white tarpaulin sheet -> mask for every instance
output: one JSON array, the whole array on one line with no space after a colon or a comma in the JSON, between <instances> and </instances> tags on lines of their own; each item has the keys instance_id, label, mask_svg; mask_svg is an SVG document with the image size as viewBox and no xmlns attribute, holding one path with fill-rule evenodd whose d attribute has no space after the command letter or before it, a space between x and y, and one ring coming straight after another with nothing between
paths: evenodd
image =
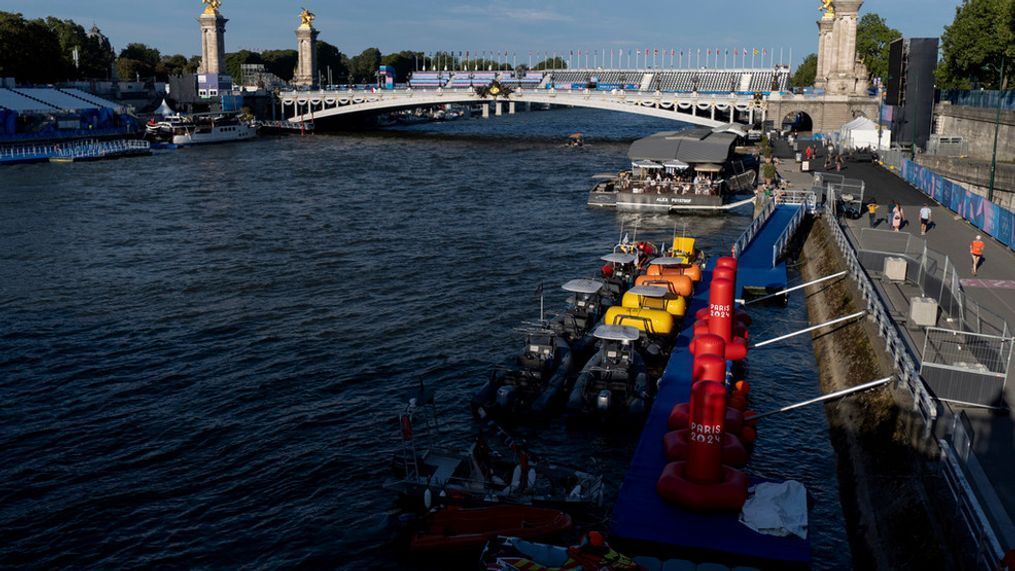
<instances>
[{"instance_id":1,"label":"white tarpaulin sheet","mask_svg":"<svg viewBox=\"0 0 1015 571\"><path fill-rule=\"evenodd\" d=\"M753 487L750 495L741 512L740 522L759 533L781 537L794 535L806 540L807 530L807 506L806 489L800 482L790 480L780 483L762 483Z\"/></svg>"}]
</instances>

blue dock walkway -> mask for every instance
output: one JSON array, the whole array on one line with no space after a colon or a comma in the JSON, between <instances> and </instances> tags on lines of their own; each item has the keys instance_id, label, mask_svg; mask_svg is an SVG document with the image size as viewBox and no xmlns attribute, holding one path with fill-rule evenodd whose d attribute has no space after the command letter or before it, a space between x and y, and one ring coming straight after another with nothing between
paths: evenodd
<instances>
[{"instance_id":1,"label":"blue dock walkway","mask_svg":"<svg viewBox=\"0 0 1015 571\"><path fill-rule=\"evenodd\" d=\"M718 513L706 514L687 511L664 501L656 492L656 484L666 464L662 437L668 432L668 416L675 404L690 401L692 360L688 347L693 335L694 313L708 305L708 288L714 267L710 264L703 273L702 280L688 304L687 316L659 385L659 389L619 492L612 519L611 534L642 546L655 546L674 551L685 557L700 555L749 562L777 562L784 566L807 566L811 560L809 541L793 537L781 538L760 534L739 523L739 513ZM773 248L803 207L795 205L781 205L774 208L770 216L738 259L738 293L744 287L785 287L787 279L786 263L772 264ZM752 477L752 485L764 481Z\"/></svg>"},{"instance_id":2,"label":"blue dock walkway","mask_svg":"<svg viewBox=\"0 0 1015 571\"><path fill-rule=\"evenodd\" d=\"M803 206L794 204L782 204L775 207L770 216L738 258L738 266L736 292L738 297L744 297L744 289L772 293L786 288L788 281L786 264L774 250L780 246L780 239L784 238L788 230L791 234L796 228L791 228L796 218L802 214Z\"/></svg>"}]
</instances>

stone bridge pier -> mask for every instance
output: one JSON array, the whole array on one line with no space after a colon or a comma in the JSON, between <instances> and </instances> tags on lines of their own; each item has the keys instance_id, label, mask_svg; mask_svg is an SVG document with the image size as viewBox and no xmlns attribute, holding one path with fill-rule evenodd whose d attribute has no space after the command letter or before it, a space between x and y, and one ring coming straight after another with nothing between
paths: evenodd
<instances>
[{"instance_id":1,"label":"stone bridge pier","mask_svg":"<svg viewBox=\"0 0 1015 571\"><path fill-rule=\"evenodd\" d=\"M821 96L785 95L774 94L767 99L767 117L776 128L780 127L783 120L800 112L807 114L811 119L814 132L829 132L838 130L841 126L859 116L863 116L875 121L878 121L879 105L877 97L840 96L830 95Z\"/></svg>"}]
</instances>

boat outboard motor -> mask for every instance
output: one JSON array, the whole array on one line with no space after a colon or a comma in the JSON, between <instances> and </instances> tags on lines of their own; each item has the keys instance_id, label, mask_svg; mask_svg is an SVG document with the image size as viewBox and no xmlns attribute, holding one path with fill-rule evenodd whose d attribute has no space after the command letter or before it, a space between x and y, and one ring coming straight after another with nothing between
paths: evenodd
<instances>
[{"instance_id":1,"label":"boat outboard motor","mask_svg":"<svg viewBox=\"0 0 1015 571\"><path fill-rule=\"evenodd\" d=\"M598 392L596 399L596 407L602 412L606 412L610 409L611 397L611 392L605 389Z\"/></svg>"},{"instance_id":2,"label":"boat outboard motor","mask_svg":"<svg viewBox=\"0 0 1015 571\"><path fill-rule=\"evenodd\" d=\"M507 408L511 405L514 395L515 387L508 385L498 388L496 396L496 401L499 406L503 408Z\"/></svg>"}]
</instances>

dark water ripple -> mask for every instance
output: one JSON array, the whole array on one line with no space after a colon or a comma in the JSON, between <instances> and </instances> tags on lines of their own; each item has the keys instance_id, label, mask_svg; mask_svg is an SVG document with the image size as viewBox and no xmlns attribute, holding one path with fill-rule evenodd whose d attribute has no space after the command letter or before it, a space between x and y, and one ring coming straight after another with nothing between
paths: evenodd
<instances>
[{"instance_id":1,"label":"dark water ripple","mask_svg":"<svg viewBox=\"0 0 1015 571\"><path fill-rule=\"evenodd\" d=\"M471 424L464 403L494 365L511 356L518 341L511 328L539 314L533 291L544 282L551 311L564 303L556 284L591 273L624 224L661 241L684 219L661 216L623 216L583 206L591 174L624 167L627 141L672 124L575 110L413 128L399 134L306 137L174 152L119 162L4 168L0 179L0 565L43 567L311 567L390 568L400 565L387 545L394 533L392 499L379 489L396 442L400 395L422 378L439 388L449 439L466 434ZM814 556L827 569L849 565L826 426L820 408L765 424L754 469L770 476L802 478L815 497ZM756 381L759 410L817 394L810 343L799 339L752 360L753 375L779 383L777 392ZM635 441L631 435L575 434L553 427L526 435L538 450L579 465L598 460L614 483L619 483ZM709 249L724 251L749 219L744 214L722 218L685 220ZM759 309L757 337L782 333L806 320L798 301L787 309ZM578 151L559 146L564 135L583 129L594 144Z\"/></svg>"}]
</instances>

